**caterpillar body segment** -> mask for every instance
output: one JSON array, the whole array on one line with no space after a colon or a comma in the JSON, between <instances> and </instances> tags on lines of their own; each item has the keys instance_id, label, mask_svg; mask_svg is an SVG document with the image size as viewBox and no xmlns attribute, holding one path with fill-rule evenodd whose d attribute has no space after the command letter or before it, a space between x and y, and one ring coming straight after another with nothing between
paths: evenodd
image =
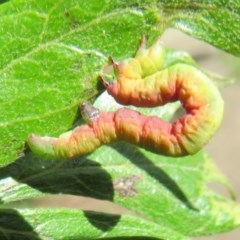
<instances>
[{"instance_id":1,"label":"caterpillar body segment","mask_svg":"<svg viewBox=\"0 0 240 240\"><path fill-rule=\"evenodd\" d=\"M93 151L102 145L111 143L122 140L148 149L154 152L169 155L181 156L186 154L185 149L179 146L175 136L168 137L171 133L171 124L163 121L159 118L150 116L145 116L134 110L126 108L122 108L114 112L101 112L98 118L87 124L79 126L72 131L70 131L61 135L57 138L45 137L41 137L34 135L30 135L28 142L31 149L39 155L43 155L49 158L71 158L88 153Z\"/></svg>"}]
</instances>

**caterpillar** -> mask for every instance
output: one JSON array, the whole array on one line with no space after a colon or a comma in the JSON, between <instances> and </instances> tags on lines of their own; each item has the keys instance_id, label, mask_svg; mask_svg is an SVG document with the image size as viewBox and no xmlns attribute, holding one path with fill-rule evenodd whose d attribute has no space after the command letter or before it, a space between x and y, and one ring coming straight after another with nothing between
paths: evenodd
<instances>
[{"instance_id":1,"label":"caterpillar","mask_svg":"<svg viewBox=\"0 0 240 240\"><path fill-rule=\"evenodd\" d=\"M92 152L103 144L109 144L118 141L125 141L134 144L152 152L174 157L183 156L196 153L207 143L215 133L219 127L222 119L224 108L223 100L220 93L217 88L207 76L194 66L182 63L176 63L167 67L163 66L166 55L166 50L158 39L148 50L145 46L145 42L143 38L135 57L123 61L118 63L110 58L116 76L116 80L110 81L103 77L99 77L109 93L114 97L116 101L124 105L133 105L139 107L151 107L163 105L169 102L180 101L186 113L181 117L172 123L164 121L156 116L145 116L136 111L124 107L114 112L105 112L85 103L81 105L81 110L83 117L87 123L61 135L57 138L49 137L42 137L32 134L28 139L28 144L32 151L40 155L44 155L51 158L71 158Z\"/></svg>"}]
</instances>

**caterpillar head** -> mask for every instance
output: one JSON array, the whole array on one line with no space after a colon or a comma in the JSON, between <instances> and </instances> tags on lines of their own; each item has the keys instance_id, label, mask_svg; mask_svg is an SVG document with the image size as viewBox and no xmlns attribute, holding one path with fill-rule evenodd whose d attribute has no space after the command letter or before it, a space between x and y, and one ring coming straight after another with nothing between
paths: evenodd
<instances>
[{"instance_id":1,"label":"caterpillar head","mask_svg":"<svg viewBox=\"0 0 240 240\"><path fill-rule=\"evenodd\" d=\"M81 113L82 116L84 120L88 123L90 123L97 120L100 116L100 110L96 108L91 105L86 103L82 103L80 107Z\"/></svg>"}]
</instances>

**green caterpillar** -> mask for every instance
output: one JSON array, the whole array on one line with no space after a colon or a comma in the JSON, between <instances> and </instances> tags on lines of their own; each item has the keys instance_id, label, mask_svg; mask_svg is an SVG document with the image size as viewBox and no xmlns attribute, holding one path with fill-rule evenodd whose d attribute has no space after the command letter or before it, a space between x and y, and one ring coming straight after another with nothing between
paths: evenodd
<instances>
[{"instance_id":1,"label":"green caterpillar","mask_svg":"<svg viewBox=\"0 0 240 240\"><path fill-rule=\"evenodd\" d=\"M145 116L136 111L126 108L122 108L114 112L103 112L86 103L81 106L82 113L87 123L59 136L59 138L43 137L32 135L28 138L28 143L33 152L53 158L72 158L84 154L92 152L103 144L109 144L118 141L123 140L144 148L150 151L170 156L183 156L196 153L209 141L219 127L223 116L224 104L221 96L218 90L209 78L199 70L193 66L181 63L177 63L163 69L165 57L165 51L159 40L147 50L145 47L145 42L143 40L135 56L136 57L117 63L112 60L112 64L117 76L116 80L109 82L102 78L103 83L107 89L108 93L112 95L118 102L124 105L133 105L141 107L153 107L179 100L186 111L185 115L177 120L173 123L166 122L155 116Z\"/></svg>"}]
</instances>

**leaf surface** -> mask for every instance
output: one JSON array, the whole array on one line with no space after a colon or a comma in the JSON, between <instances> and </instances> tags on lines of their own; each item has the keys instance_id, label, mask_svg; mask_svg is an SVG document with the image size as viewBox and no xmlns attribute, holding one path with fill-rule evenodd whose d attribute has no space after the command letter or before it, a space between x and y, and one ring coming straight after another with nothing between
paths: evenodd
<instances>
[{"instance_id":1,"label":"leaf surface","mask_svg":"<svg viewBox=\"0 0 240 240\"><path fill-rule=\"evenodd\" d=\"M0 143L0 167L8 164L20 156L24 148L27 136L32 133L43 135L58 135L71 127L78 116L78 106L82 101L94 99L99 92L97 77L100 73L102 68L107 62L107 57L111 55L118 59L123 59L131 56L136 51L140 37L145 34L148 38L149 45L169 27L174 27L210 43L235 55L239 55L239 0L227 2L215 0L209 1L151 1L147 0L141 1L116 1L100 0L78 1L74 0L66 1L35 1L13 0L0 5L0 53Z\"/></svg>"},{"instance_id":2,"label":"leaf surface","mask_svg":"<svg viewBox=\"0 0 240 240\"><path fill-rule=\"evenodd\" d=\"M183 236L172 230L133 216L127 216L111 215L85 211L84 213L79 210L69 209L59 209L39 209L35 210L29 209L21 209L17 210L9 209L0 209L0 221L1 225L0 234L1 239L15 239L44 240L53 239L57 240L64 239L76 239L80 240L95 239L126 239L135 239L135 236L147 236L140 239L160 239L167 239L170 235L172 240L187 240L188 238Z\"/></svg>"},{"instance_id":3,"label":"leaf surface","mask_svg":"<svg viewBox=\"0 0 240 240\"><path fill-rule=\"evenodd\" d=\"M206 235L229 230L240 225L240 207L236 202L209 189L206 185L214 181L222 184L231 191L230 185L217 169L212 160L202 151L192 156L181 158L171 158L157 155L123 142L108 146L103 146L91 154L79 157L71 161L47 160L42 160L30 153L6 167L1 169L0 176L1 201L6 204L13 201L51 194L67 194L90 197L119 204L164 229L158 237L165 239L162 234L168 235L172 231L184 235L185 237ZM155 114L167 120L171 117L178 107L178 103L163 107L150 109L141 109L147 114ZM113 102L105 92L98 99L95 105L99 107L108 101L108 111L121 107ZM54 218L57 225L58 217Z\"/></svg>"},{"instance_id":4,"label":"leaf surface","mask_svg":"<svg viewBox=\"0 0 240 240\"><path fill-rule=\"evenodd\" d=\"M102 147L93 153L77 158L72 161L47 161L38 158L28 151L23 154L27 136L32 133L51 136L58 135L72 127L78 116L78 105L85 100L93 101L102 89L98 87L97 79L110 54L119 60L132 56L136 50L141 36L146 34L149 46L169 27L173 27L216 46L237 56L240 55L239 39L240 11L240 0L232 1L214 0L198 1L176 0L172 1L146 0L121 1L97 0L79 1L75 0L65 1L39 1L11 0L0 5L0 133L0 166L5 166L0 169L0 196L1 206L16 201L51 194L68 194L91 197L106 201L111 201L121 205L141 216L108 216L100 214L100 219L77 210L63 209L1 209L1 240L20 236L26 239L58 239L60 231L64 239L86 239L143 235L165 239L185 239L189 236L197 236L222 232L238 227L240 222L240 208L234 201L210 190L206 185L213 181L221 183L231 190L227 181L218 171L209 157L202 151L195 155L183 158L169 158L154 154L125 143L120 143ZM178 108L177 104L155 109L148 109L146 114L154 114L169 120ZM195 65L190 57L179 52L172 52L168 61L169 65L179 61ZM97 100L96 105L102 109L112 110L111 101L105 96Z\"/></svg>"}]
</instances>

